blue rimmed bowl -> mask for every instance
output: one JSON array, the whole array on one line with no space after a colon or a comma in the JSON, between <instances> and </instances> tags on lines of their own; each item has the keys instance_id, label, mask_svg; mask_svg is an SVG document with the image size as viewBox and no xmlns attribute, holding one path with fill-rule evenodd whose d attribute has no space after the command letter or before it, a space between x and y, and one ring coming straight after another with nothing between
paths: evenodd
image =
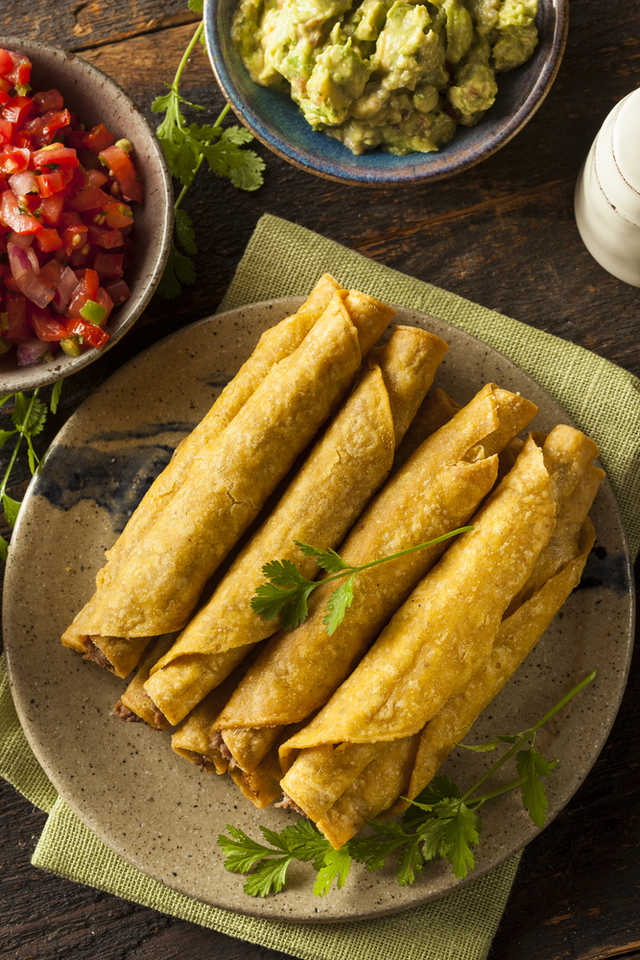
<instances>
[{"instance_id":1,"label":"blue rimmed bowl","mask_svg":"<svg viewBox=\"0 0 640 960\"><path fill-rule=\"evenodd\" d=\"M465 170L493 154L521 130L538 108L551 87L560 65L566 42L568 26L568 0L539 0L537 20L540 40L533 57L520 68L500 76L498 96L494 105L475 128L459 128L454 138L436 153L398 156L377 150L360 156L353 155L342 143L311 129L293 101L274 90L257 85L250 78L231 42L231 23L238 0L205 0L204 17L206 42L213 71L222 92L241 121L257 138L276 154L298 167L319 176L344 183L378 187L414 184L445 178Z\"/></svg>"}]
</instances>

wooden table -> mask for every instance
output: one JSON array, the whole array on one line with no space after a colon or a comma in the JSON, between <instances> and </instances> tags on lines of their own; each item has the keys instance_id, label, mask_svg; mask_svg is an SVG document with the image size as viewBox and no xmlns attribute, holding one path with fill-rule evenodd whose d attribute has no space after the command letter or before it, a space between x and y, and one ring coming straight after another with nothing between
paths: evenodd
<instances>
[{"instance_id":1,"label":"wooden table","mask_svg":"<svg viewBox=\"0 0 640 960\"><path fill-rule=\"evenodd\" d=\"M613 105L640 83L640 3L635 0L611 0L606 6L589 0L572 0L569 42L554 88L526 128L492 158L455 178L428 186L370 192L326 182L296 170L258 145L267 165L264 187L248 195L202 172L184 205L195 219L199 245L198 280L177 302L154 301L131 333L109 353L65 384L60 412L50 420L40 443L41 452L76 406L124 361L166 334L215 311L260 215L267 211L309 227L374 259L583 346L640 376L640 291L605 274L583 247L573 217L573 190L579 167L599 126ZM525 851L516 883L490 954L493 960L640 958L640 665L636 657L626 694L612 733L591 774L561 815ZM229 938L43 873L30 866L30 857L46 818L4 782L0 783L0 958L92 958L96 960L203 960L274 960L285 955ZM0 34L35 38L79 52L121 83L151 118L150 104L172 77L197 19L180 0L30 0L4 0L0 13ZM205 106L212 121L223 105L203 49L198 47L183 78L182 95ZM14 496L21 497L29 480L25 466L15 474Z\"/></svg>"}]
</instances>

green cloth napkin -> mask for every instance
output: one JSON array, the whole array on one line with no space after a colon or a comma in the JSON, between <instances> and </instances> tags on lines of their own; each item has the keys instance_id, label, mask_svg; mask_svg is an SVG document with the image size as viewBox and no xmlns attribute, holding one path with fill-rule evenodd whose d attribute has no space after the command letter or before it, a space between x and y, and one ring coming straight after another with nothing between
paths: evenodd
<instances>
[{"instance_id":1,"label":"green cloth napkin","mask_svg":"<svg viewBox=\"0 0 640 960\"><path fill-rule=\"evenodd\" d=\"M0 657L0 773L49 817L31 862L38 867L203 926L307 960L378 960L481 960L486 957L506 903L519 864L518 854L489 874L432 903L394 915L363 921L309 925L257 919L223 911L190 899L150 879L118 857L96 838L65 805L39 766L23 734L11 698L4 661ZM627 372L585 350L430 285L398 273L303 228L268 215L261 218L220 308L227 309L274 298L307 293L321 274L329 271L346 286L357 287L382 299L433 314L489 343L526 370L563 406L574 422L595 440L621 510L633 556L640 545L640 382Z\"/></svg>"}]
</instances>

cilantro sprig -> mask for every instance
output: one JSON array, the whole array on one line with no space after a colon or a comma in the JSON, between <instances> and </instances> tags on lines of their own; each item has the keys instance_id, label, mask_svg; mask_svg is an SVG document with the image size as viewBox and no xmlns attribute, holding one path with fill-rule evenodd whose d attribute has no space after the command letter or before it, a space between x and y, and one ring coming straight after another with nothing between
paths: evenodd
<instances>
[{"instance_id":1,"label":"cilantro sprig","mask_svg":"<svg viewBox=\"0 0 640 960\"><path fill-rule=\"evenodd\" d=\"M514 736L500 736L482 745L466 748L482 752L495 749L502 744L512 744L502 757L464 794L448 776L439 775L414 799L400 821L367 821L372 835L363 838L355 837L337 851L310 821L301 819L278 832L259 827L267 844L256 842L240 829L227 824L229 835L219 834L218 842L225 857L224 866L228 871L248 875L243 890L250 896L263 897L280 892L285 886L287 871L292 862L311 862L316 872L314 896L327 895L335 880L338 890L345 885L353 860L373 872L382 869L394 855L397 882L403 886L413 884L427 862L442 857L449 862L457 879L463 880L475 866L474 848L479 844L482 825L479 809L495 797L520 789L523 806L536 827L542 827L546 818L547 798L543 782L557 766L557 761L548 762L534 747L536 733L596 677L593 671L571 690L531 728ZM515 756L517 779L486 792L480 788L509 760Z\"/></svg>"},{"instance_id":2,"label":"cilantro sprig","mask_svg":"<svg viewBox=\"0 0 640 960\"><path fill-rule=\"evenodd\" d=\"M24 440L27 445L27 454L30 471L34 475L40 462L33 444L33 438L43 431L49 408L54 414L57 410L63 380L58 380L53 387L49 407L38 397L38 388L28 395L22 392L0 396L0 410L13 401L13 407L10 412L10 418L14 429L0 429L0 447L4 447L12 439L14 444L10 458L0 485L0 496L6 522L12 529L15 525L22 502L11 497L7 492L11 475ZM0 560L6 562L8 554L8 541L0 535Z\"/></svg>"},{"instance_id":3,"label":"cilantro sprig","mask_svg":"<svg viewBox=\"0 0 640 960\"><path fill-rule=\"evenodd\" d=\"M332 549L324 550L301 541L294 541L304 556L314 558L319 567L332 575L321 580L310 580L303 575L293 561L287 559L270 561L262 566L262 573L268 582L258 585L251 601L251 608L266 621L280 617L281 627L285 630L293 629L305 621L308 615L308 599L313 590L332 581L348 578L333 591L327 603L323 621L327 634L332 635L342 621L346 611L354 601L353 582L356 575L364 570L440 543L463 532L473 530L473 526L464 526L429 541L360 565L353 565L346 562Z\"/></svg>"},{"instance_id":4,"label":"cilantro sprig","mask_svg":"<svg viewBox=\"0 0 640 960\"><path fill-rule=\"evenodd\" d=\"M204 161L214 174L228 178L236 188L248 191L256 190L262 183L263 160L254 152L242 147L254 138L246 129L237 126L221 127L230 108L227 104L213 125L187 122L182 111L183 106L200 112L205 107L185 100L179 91L181 76L196 44L203 39L203 22L201 21L185 50L168 93L157 97L151 107L153 112L166 114L156 132L169 166L170 172L183 186L174 204L174 231L169 258L157 292L169 300L179 296L182 286L195 283L196 273L193 257L197 254L196 235L191 217L180 207L185 195ZM203 0L189 0L188 6L195 12L202 13Z\"/></svg>"}]
</instances>

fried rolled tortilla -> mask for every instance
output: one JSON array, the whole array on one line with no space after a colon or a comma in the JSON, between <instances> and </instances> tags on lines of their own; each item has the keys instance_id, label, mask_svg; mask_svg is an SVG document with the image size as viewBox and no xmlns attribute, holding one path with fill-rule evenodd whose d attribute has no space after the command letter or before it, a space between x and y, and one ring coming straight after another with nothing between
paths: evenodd
<instances>
[{"instance_id":1,"label":"fried rolled tortilla","mask_svg":"<svg viewBox=\"0 0 640 960\"><path fill-rule=\"evenodd\" d=\"M114 708L114 713L118 718L128 722L143 722L156 729L164 729L169 726L168 722L153 703L144 689L144 683L148 679L151 668L170 648L176 637L175 633L157 638L144 652L134 676Z\"/></svg>"},{"instance_id":2,"label":"fried rolled tortilla","mask_svg":"<svg viewBox=\"0 0 640 960\"><path fill-rule=\"evenodd\" d=\"M105 555L108 563L97 575L97 586L107 577L113 578L119 566L139 540L144 536L184 482L193 461L202 454L240 410L270 370L299 346L308 332L324 312L333 296L340 292L346 293L338 282L326 273L319 280L309 296L294 315L286 318L263 333L251 355L234 377L230 380L200 423L178 444L168 465L155 480L128 521L125 529ZM64 644L84 654L87 632L83 621L89 621L95 602L95 595L76 618L63 637Z\"/></svg>"},{"instance_id":3,"label":"fried rolled tortilla","mask_svg":"<svg viewBox=\"0 0 640 960\"><path fill-rule=\"evenodd\" d=\"M318 822L318 827L336 848L340 848L364 826L365 822L381 815L394 816L404 811L409 804L401 797L413 799L427 786L456 745L467 735L473 724L536 645L554 617L580 580L586 561L594 543L595 533L587 513L604 474L594 466L580 482L574 497L569 499L552 535L555 545L548 544L541 553L558 557L557 565L549 565L550 577L510 615L502 621L490 656L461 691L447 701L427 724L419 736L409 759L405 756L409 751L405 740L392 742L370 763ZM562 540L564 550L557 549Z\"/></svg>"},{"instance_id":4,"label":"fried rolled tortilla","mask_svg":"<svg viewBox=\"0 0 640 960\"><path fill-rule=\"evenodd\" d=\"M276 632L277 620L266 621L250 607L256 587L264 580L263 565L273 559L294 561L304 575L312 580L320 571L314 559L303 555L294 541L304 541L324 549L337 546L390 471L395 450L433 381L434 374L448 346L440 339L417 327L397 326L385 347L374 353L357 386L316 445L266 521L240 553L207 602L193 618L166 655L156 663L145 686L148 695L173 725L179 722L212 689L219 684L251 646Z\"/></svg>"},{"instance_id":5,"label":"fried rolled tortilla","mask_svg":"<svg viewBox=\"0 0 640 960\"><path fill-rule=\"evenodd\" d=\"M125 676L136 666L147 638L184 629L205 584L254 518L295 460L352 385L362 360L359 333L342 296L337 293L298 348L269 372L242 408L203 453L194 458L185 480L144 536L135 544L112 579L107 570L99 582L95 598L81 617L86 642L99 649L117 675ZM369 297L380 334L393 311Z\"/></svg>"},{"instance_id":6,"label":"fried rolled tortilla","mask_svg":"<svg viewBox=\"0 0 640 960\"><path fill-rule=\"evenodd\" d=\"M305 720L315 710L324 705L354 667L390 617L444 551L446 544L437 545L362 572L353 580L354 600L332 637L327 635L323 621L327 599L334 587L319 587L311 598L309 619L295 630L276 634L235 692L211 730L215 736L220 730L229 752L244 771L250 772L279 732L280 726ZM529 401L489 384L464 408L421 445L372 502L340 549L341 557L350 564L358 565L434 539L466 522L496 481L498 452L533 418L537 408ZM247 733L252 726L256 743Z\"/></svg>"},{"instance_id":7,"label":"fried rolled tortilla","mask_svg":"<svg viewBox=\"0 0 640 960\"><path fill-rule=\"evenodd\" d=\"M301 751L281 782L284 793L316 823L343 792L341 783L334 789L327 773L332 767L332 755L344 769L351 751L359 758L365 744L369 747L416 735L447 700L461 690L488 657L505 610L530 575L537 557L552 535L556 513L549 474L540 449L531 437L526 443L513 468L472 519L474 529L458 538L405 602L346 681L309 725L282 745L281 756L295 749ZM319 775L317 754L319 750L326 754Z\"/></svg>"}]
</instances>

